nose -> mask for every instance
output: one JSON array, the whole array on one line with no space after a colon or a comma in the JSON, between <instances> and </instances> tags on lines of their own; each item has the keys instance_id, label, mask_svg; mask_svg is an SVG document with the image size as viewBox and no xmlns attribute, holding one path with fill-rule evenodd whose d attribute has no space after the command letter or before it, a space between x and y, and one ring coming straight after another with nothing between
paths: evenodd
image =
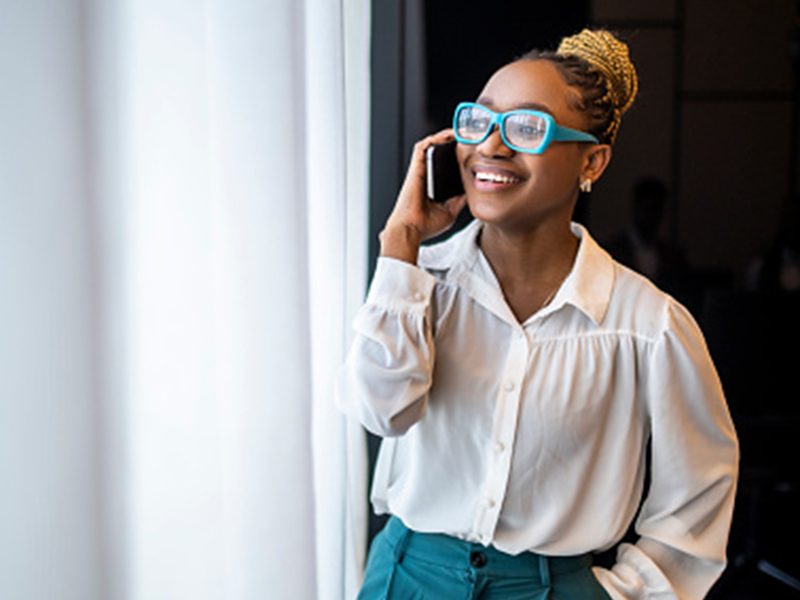
<instances>
[{"instance_id":1,"label":"nose","mask_svg":"<svg viewBox=\"0 0 800 600\"><path fill-rule=\"evenodd\" d=\"M488 158L508 158L515 152L505 144L502 138L498 124L494 124L489 134L477 147L477 152Z\"/></svg>"}]
</instances>

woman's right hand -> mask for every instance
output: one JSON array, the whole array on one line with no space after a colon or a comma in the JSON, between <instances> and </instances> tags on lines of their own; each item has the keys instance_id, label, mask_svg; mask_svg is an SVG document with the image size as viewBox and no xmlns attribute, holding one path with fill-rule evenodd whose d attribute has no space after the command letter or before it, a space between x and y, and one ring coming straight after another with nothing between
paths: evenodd
<instances>
[{"instance_id":1,"label":"woman's right hand","mask_svg":"<svg viewBox=\"0 0 800 600\"><path fill-rule=\"evenodd\" d=\"M420 244L425 240L445 231L451 227L466 203L466 195L455 196L444 203L435 203L426 196L426 151L430 146L454 141L453 129L446 129L430 136L415 144L406 178L398 196L395 206L380 236L381 248L380 255L416 264Z\"/></svg>"}]
</instances>

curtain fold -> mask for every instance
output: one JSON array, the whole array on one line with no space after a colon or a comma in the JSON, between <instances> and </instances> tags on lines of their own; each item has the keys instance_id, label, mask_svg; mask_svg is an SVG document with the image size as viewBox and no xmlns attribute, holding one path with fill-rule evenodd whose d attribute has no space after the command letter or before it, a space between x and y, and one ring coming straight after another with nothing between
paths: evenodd
<instances>
[{"instance_id":1,"label":"curtain fold","mask_svg":"<svg viewBox=\"0 0 800 600\"><path fill-rule=\"evenodd\" d=\"M356 597L362 576L367 533L366 480L367 462L364 432L360 426L337 413L332 401L332 384L337 370L343 362L353 316L363 297L366 279L367 215L367 181L362 167L368 164L369 88L363 84L369 80L369 2L365 0L308 0L306 7L307 118L309 234L311 321L314 338L312 357L314 409L314 457L317 498L317 557L320 580L329 582L319 588L319 600Z\"/></svg>"},{"instance_id":2,"label":"curtain fold","mask_svg":"<svg viewBox=\"0 0 800 600\"><path fill-rule=\"evenodd\" d=\"M19 51L50 39L31 65L15 63L21 82L3 112L22 114L27 125L0 141L1 154L18 172L0 181L8 293L0 303L4 323L18 323L2 343L5 388L0 433L12 485L0 508L22 524L0 537L1 556L13 558L14 575L0 577L0 596L36 600L47 597L128 600L174 599L353 599L360 581L366 542L366 463L363 430L334 411L332 382L347 344L348 322L365 292L369 86L369 2L361 0L40 0L17 6L12 24L28 25L27 36L4 37L5 63L28 60ZM14 155L32 131L41 137L48 153ZM53 526L23 544L24 523L51 519ZM22 75L29 69L61 69L57 78L44 85ZM26 386L24 376L47 367L46 385ZM56 327L38 334L32 329L45 313ZM75 481L51 497L39 497L58 482ZM27 285L34 273L60 274L36 285ZM48 435L47 453L26 441ZM44 116L55 124L49 132L35 130ZM27 238L9 236L21 226L37 234ZM35 180L39 171L54 179L49 186ZM52 344L60 329L66 331L65 344ZM89 537L75 545L76 526ZM39 571L49 572L51 581L36 581ZM27 338L31 352L15 352ZM41 550L69 547L75 551L50 553Z\"/></svg>"}]
</instances>

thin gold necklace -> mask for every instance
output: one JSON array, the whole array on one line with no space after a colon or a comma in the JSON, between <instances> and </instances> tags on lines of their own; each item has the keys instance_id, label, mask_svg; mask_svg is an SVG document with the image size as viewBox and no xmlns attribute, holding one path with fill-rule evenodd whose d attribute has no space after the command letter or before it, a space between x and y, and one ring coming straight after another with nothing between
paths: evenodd
<instances>
[{"instance_id":1,"label":"thin gold necklace","mask_svg":"<svg viewBox=\"0 0 800 600\"><path fill-rule=\"evenodd\" d=\"M537 313L549 305L552 301L568 276L571 271L571 268L562 278L556 287L552 291L549 295L539 307L536 311Z\"/></svg>"}]
</instances>

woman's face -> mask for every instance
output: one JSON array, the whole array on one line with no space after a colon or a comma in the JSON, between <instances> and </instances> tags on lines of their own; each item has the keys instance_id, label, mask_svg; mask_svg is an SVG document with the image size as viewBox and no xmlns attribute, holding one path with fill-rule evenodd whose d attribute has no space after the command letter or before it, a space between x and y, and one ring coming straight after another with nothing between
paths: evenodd
<instances>
[{"instance_id":1,"label":"woman's face","mask_svg":"<svg viewBox=\"0 0 800 600\"><path fill-rule=\"evenodd\" d=\"M536 155L513 151L503 143L499 131L496 127L486 140L476 145L458 144L457 152L470 210L475 217L485 222L512 229L530 229L551 218L570 220L578 192L579 183L593 145L573 142L552 142L542 154ZM566 83L553 65L546 61L523 60L509 64L495 73L485 86L477 102L498 113L525 107L549 113L559 125L581 130L585 128L584 115L574 107L578 92Z\"/></svg>"}]
</instances>

